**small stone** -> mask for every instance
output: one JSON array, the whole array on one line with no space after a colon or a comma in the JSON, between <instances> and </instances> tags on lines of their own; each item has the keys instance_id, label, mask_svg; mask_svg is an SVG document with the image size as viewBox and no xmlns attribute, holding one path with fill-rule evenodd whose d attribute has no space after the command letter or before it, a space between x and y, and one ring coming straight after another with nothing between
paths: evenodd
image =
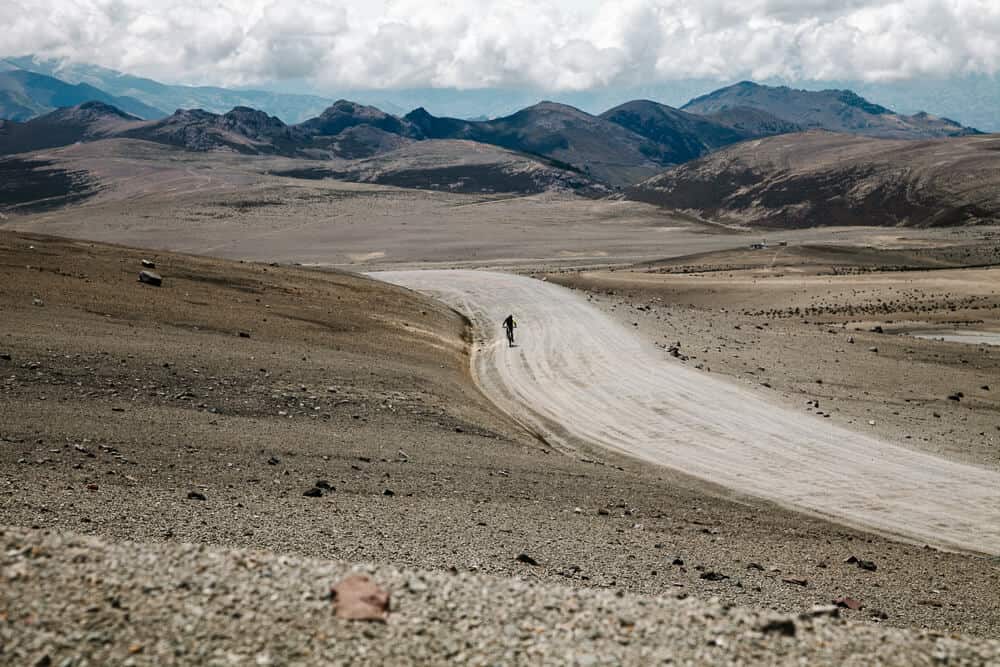
<instances>
[{"instance_id":1,"label":"small stone","mask_svg":"<svg viewBox=\"0 0 1000 667\"><path fill-rule=\"evenodd\" d=\"M207 499L205 495L197 491L189 491L187 495L188 500L189 499L202 501L206 501Z\"/></svg>"},{"instance_id":2,"label":"small stone","mask_svg":"<svg viewBox=\"0 0 1000 667\"><path fill-rule=\"evenodd\" d=\"M778 634L791 637L796 635L797 628L794 620L790 618L782 618L780 619L772 619L761 625L758 629L765 634Z\"/></svg>"},{"instance_id":3,"label":"small stone","mask_svg":"<svg viewBox=\"0 0 1000 667\"><path fill-rule=\"evenodd\" d=\"M608 516L610 515L610 511L604 508L601 508L597 510L597 514L601 516Z\"/></svg>"},{"instance_id":4,"label":"small stone","mask_svg":"<svg viewBox=\"0 0 1000 667\"><path fill-rule=\"evenodd\" d=\"M396 493L390 489L385 489L382 495L388 497L393 497Z\"/></svg>"},{"instance_id":5,"label":"small stone","mask_svg":"<svg viewBox=\"0 0 1000 667\"><path fill-rule=\"evenodd\" d=\"M151 271L144 271L139 272L138 282L158 287L162 285L162 277L158 274Z\"/></svg>"},{"instance_id":6,"label":"small stone","mask_svg":"<svg viewBox=\"0 0 1000 667\"><path fill-rule=\"evenodd\" d=\"M279 464L280 463L280 459L276 457L272 456L267 461L268 465L270 465L274 466Z\"/></svg>"},{"instance_id":7,"label":"small stone","mask_svg":"<svg viewBox=\"0 0 1000 667\"><path fill-rule=\"evenodd\" d=\"M39 307L44 306L44 302L43 300L38 298L34 298L32 302L33 305Z\"/></svg>"},{"instance_id":8,"label":"small stone","mask_svg":"<svg viewBox=\"0 0 1000 667\"><path fill-rule=\"evenodd\" d=\"M538 562L532 557L525 553L520 553L515 559L516 561L532 566L537 566Z\"/></svg>"},{"instance_id":9,"label":"small stone","mask_svg":"<svg viewBox=\"0 0 1000 667\"><path fill-rule=\"evenodd\" d=\"M314 497L318 498L323 496L323 490L317 487L313 487L303 492L303 496L308 497Z\"/></svg>"},{"instance_id":10,"label":"small stone","mask_svg":"<svg viewBox=\"0 0 1000 667\"><path fill-rule=\"evenodd\" d=\"M863 608L863 604L859 601L850 597L846 596L844 597L833 599L833 604L840 608L845 608L853 610L859 610Z\"/></svg>"},{"instance_id":11,"label":"small stone","mask_svg":"<svg viewBox=\"0 0 1000 667\"><path fill-rule=\"evenodd\" d=\"M389 612L390 594L380 588L366 575L355 574L348 577L338 583L331 588L331 595L334 605L334 612L336 617L340 619L385 622Z\"/></svg>"},{"instance_id":12,"label":"small stone","mask_svg":"<svg viewBox=\"0 0 1000 667\"><path fill-rule=\"evenodd\" d=\"M156 268L156 266L154 262L150 260L146 259L142 259L141 261L141 265L145 268L152 269Z\"/></svg>"},{"instance_id":13,"label":"small stone","mask_svg":"<svg viewBox=\"0 0 1000 667\"><path fill-rule=\"evenodd\" d=\"M408 590L414 593L419 593L424 592L428 590L428 585L424 581L419 578L415 577L411 577L407 582L407 586Z\"/></svg>"},{"instance_id":14,"label":"small stone","mask_svg":"<svg viewBox=\"0 0 1000 667\"><path fill-rule=\"evenodd\" d=\"M12 358L11 354L7 353L0 353L0 359L7 361L11 361L13 359Z\"/></svg>"},{"instance_id":15,"label":"small stone","mask_svg":"<svg viewBox=\"0 0 1000 667\"><path fill-rule=\"evenodd\" d=\"M237 332L239 337L249 339L252 335L248 332L244 331Z\"/></svg>"},{"instance_id":16,"label":"small stone","mask_svg":"<svg viewBox=\"0 0 1000 667\"><path fill-rule=\"evenodd\" d=\"M808 581L806 579L797 577L786 577L782 579L783 582L804 587L808 585Z\"/></svg>"},{"instance_id":17,"label":"small stone","mask_svg":"<svg viewBox=\"0 0 1000 667\"><path fill-rule=\"evenodd\" d=\"M730 578L729 576L718 572L712 571L704 572L700 575L701 579L709 581L720 581L725 580Z\"/></svg>"},{"instance_id":18,"label":"small stone","mask_svg":"<svg viewBox=\"0 0 1000 667\"><path fill-rule=\"evenodd\" d=\"M315 486L317 488L328 491L332 491L336 489L326 480L321 479L316 481Z\"/></svg>"},{"instance_id":19,"label":"small stone","mask_svg":"<svg viewBox=\"0 0 1000 667\"><path fill-rule=\"evenodd\" d=\"M752 562L747 565L747 570L765 571L764 570L765 568L761 565L755 562Z\"/></svg>"},{"instance_id":20,"label":"small stone","mask_svg":"<svg viewBox=\"0 0 1000 667\"><path fill-rule=\"evenodd\" d=\"M834 605L818 605L812 607L809 611L800 614L800 618L806 619L827 616L835 618L840 616L839 608Z\"/></svg>"},{"instance_id":21,"label":"small stone","mask_svg":"<svg viewBox=\"0 0 1000 667\"><path fill-rule=\"evenodd\" d=\"M672 561L672 565L678 566L682 566L686 563L685 562L681 557L677 557Z\"/></svg>"}]
</instances>

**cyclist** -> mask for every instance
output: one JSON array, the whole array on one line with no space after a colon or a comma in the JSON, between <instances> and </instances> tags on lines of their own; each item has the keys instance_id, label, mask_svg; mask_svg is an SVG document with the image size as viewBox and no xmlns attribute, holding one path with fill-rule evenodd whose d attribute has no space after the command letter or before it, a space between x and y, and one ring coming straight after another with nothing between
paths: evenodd
<instances>
[{"instance_id":1,"label":"cyclist","mask_svg":"<svg viewBox=\"0 0 1000 667\"><path fill-rule=\"evenodd\" d=\"M518 326L511 313L504 319L502 324L506 332L509 347L514 347L514 329Z\"/></svg>"}]
</instances>

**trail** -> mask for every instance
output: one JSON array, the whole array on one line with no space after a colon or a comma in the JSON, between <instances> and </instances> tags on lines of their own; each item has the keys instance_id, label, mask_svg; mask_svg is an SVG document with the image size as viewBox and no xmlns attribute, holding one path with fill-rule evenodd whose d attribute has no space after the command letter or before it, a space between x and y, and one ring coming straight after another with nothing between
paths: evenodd
<instances>
[{"instance_id":1,"label":"trail","mask_svg":"<svg viewBox=\"0 0 1000 667\"><path fill-rule=\"evenodd\" d=\"M686 473L738 491L920 543L1000 555L1000 473L917 452L830 424L823 419L773 404L748 389L677 363L568 289L522 276L467 270L377 272L373 277L436 296L472 318L477 328L473 372L485 393L514 418L567 448L580 440ZM509 349L499 323L512 310L518 323L518 346Z\"/></svg>"}]
</instances>

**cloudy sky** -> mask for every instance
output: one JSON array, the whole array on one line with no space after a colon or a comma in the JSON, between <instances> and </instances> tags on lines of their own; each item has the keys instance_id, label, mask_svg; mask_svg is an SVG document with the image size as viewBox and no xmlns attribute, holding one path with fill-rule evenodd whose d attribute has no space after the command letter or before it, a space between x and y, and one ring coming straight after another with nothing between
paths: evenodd
<instances>
[{"instance_id":1,"label":"cloudy sky","mask_svg":"<svg viewBox=\"0 0 1000 667\"><path fill-rule=\"evenodd\" d=\"M982 73L995 74L1000 66L1000 0L522 0L362 0L3 0L5 29L0 37L0 55L35 54L69 58L173 82L236 85L305 80L323 88L521 87L571 91L638 85L692 78L892 81Z\"/></svg>"}]
</instances>

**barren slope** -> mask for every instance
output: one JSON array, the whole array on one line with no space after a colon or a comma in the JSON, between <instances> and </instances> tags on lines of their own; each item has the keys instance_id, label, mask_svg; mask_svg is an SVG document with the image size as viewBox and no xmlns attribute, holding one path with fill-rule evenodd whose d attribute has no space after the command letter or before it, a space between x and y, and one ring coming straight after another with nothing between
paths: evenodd
<instances>
[{"instance_id":1,"label":"barren slope","mask_svg":"<svg viewBox=\"0 0 1000 667\"><path fill-rule=\"evenodd\" d=\"M791 228L822 225L878 225L945 226L997 220L1000 211L1000 136L989 135L916 142L877 140L824 132L808 132L745 142L675 168L628 189L627 197L729 223Z\"/></svg>"},{"instance_id":2,"label":"barren slope","mask_svg":"<svg viewBox=\"0 0 1000 667\"><path fill-rule=\"evenodd\" d=\"M582 443L616 450L754 495L918 541L1000 555L1000 473L907 450L774 405L746 389L662 359L651 346L567 289L519 276L474 271L430 272L378 273L381 278L438 295L475 318L482 331L475 366L479 383L507 412L567 448ZM493 332L508 308L515 308L520 325L520 346L508 349Z\"/></svg>"},{"instance_id":3,"label":"barren slope","mask_svg":"<svg viewBox=\"0 0 1000 667\"><path fill-rule=\"evenodd\" d=\"M862 601L864 609L843 611L850 619L995 636L1000 620L996 599L1000 577L990 560L901 544L724 491L686 476L605 451L584 461L558 454L495 413L470 382L461 317L422 296L349 275L194 257L2 232L0 246L0 523L149 543L120 553L131 583L149 560L212 551L202 546L185 549L160 542L274 550L268 561L287 562L287 554L504 576L520 575L544 582L669 596L694 596L797 613L847 594ZM17 602L0 610L23 609L22 598L48 607L49 590L61 590L54 619L29 640L61 638L72 648L88 622L65 610L67 588L46 577L18 580ZM255 593L241 587L233 601L264 624L281 626L294 601L284 598L260 607ZM190 613L160 605L164 598L143 592L144 611L169 623L190 621ZM135 282L140 258L154 259L165 283L157 289ZM93 563L75 562L55 569L69 581L84 582ZM844 562L850 555L878 563L875 572ZM113 586L81 589L85 596L121 593ZM37 566L14 554L2 569ZM330 484L321 497L304 496L320 479ZM228 646L215 635L198 650ZM177 600L190 599L193 589L176 588ZM515 560L521 552L533 557L537 567ZM785 583L787 576L803 577L807 585ZM24 625L6 625L19 638ZM730 578L702 577L712 571Z\"/></svg>"},{"instance_id":4,"label":"barren slope","mask_svg":"<svg viewBox=\"0 0 1000 667\"><path fill-rule=\"evenodd\" d=\"M461 193L515 193L530 194L558 190L596 197L610 194L610 188L579 173L553 164L543 157L532 156L477 142L457 140L429 140L410 144L374 157L345 164L339 168L307 167L271 172L280 175L302 178L335 178L340 180Z\"/></svg>"}]
</instances>

